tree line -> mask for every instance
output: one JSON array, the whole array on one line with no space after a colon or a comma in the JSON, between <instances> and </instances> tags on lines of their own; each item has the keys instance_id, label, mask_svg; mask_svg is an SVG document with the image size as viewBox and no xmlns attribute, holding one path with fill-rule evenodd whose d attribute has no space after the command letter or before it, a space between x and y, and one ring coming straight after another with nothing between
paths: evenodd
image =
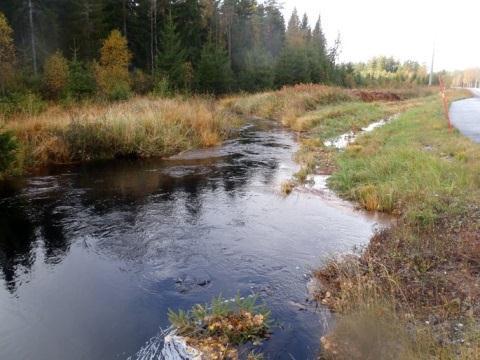
<instances>
[{"instance_id":1,"label":"tree line","mask_svg":"<svg viewBox=\"0 0 480 360\"><path fill-rule=\"evenodd\" d=\"M127 98L132 92L170 94L179 92L220 94L233 91L258 91L301 83L321 83L348 86L375 84L386 74L400 82L414 77L420 83L424 69L416 63L408 64L385 70L380 77L369 65L337 64L340 40L328 46L319 17L311 27L307 14L300 16L295 9L286 24L278 0L5 0L1 0L0 11L4 14L0 18L0 66L3 71L0 75L0 91L3 95L29 92L53 99L68 97L79 98L100 94L112 99ZM404 75L398 76L399 67Z\"/></svg>"},{"instance_id":2,"label":"tree line","mask_svg":"<svg viewBox=\"0 0 480 360\"><path fill-rule=\"evenodd\" d=\"M8 46L13 48L16 55L16 69L31 82L49 82L47 74L67 68L87 93L89 72L91 87L100 85L106 78L99 75L98 66L107 55L105 46L127 44L126 52L120 59L127 65L130 76L129 86L121 85L117 93L128 92L131 87L140 92L152 89L160 91L194 91L218 94L236 90L255 91L303 82L335 82L335 47L328 48L319 18L312 29L306 14L301 19L295 10L286 26L279 3L275 0L260 2L256 0L13 0L1 0L0 10L5 16L3 33L13 38ZM80 73L88 74L82 77Z\"/></svg>"}]
</instances>

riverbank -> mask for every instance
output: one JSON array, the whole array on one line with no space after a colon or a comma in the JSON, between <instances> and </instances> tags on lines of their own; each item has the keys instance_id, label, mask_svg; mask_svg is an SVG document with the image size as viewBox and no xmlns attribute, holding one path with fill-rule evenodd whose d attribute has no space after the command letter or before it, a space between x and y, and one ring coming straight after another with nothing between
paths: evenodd
<instances>
[{"instance_id":1,"label":"riverbank","mask_svg":"<svg viewBox=\"0 0 480 360\"><path fill-rule=\"evenodd\" d=\"M300 85L276 91L218 99L199 97L179 98L138 97L122 102L112 103L76 105L65 107L53 105L40 114L18 115L5 121L0 134L0 177L29 173L36 169L54 164L61 164L126 157L141 158L169 156L186 150L217 145L229 137L232 131L241 124L240 115L255 116L278 119L286 126L298 131L305 131L313 122L304 118L305 114L322 106L328 116L328 111L339 111L346 114L356 113L365 107L374 116L379 116L382 106L371 102L376 100L408 98L428 91L422 88L379 92L351 90L317 85ZM346 122L338 131L354 125Z\"/></svg>"},{"instance_id":2,"label":"riverbank","mask_svg":"<svg viewBox=\"0 0 480 360\"><path fill-rule=\"evenodd\" d=\"M4 138L10 137L12 160L4 166L4 174L21 174L37 168L55 164L63 164L101 159L109 159L123 157L136 157L140 158L169 156L188 149L213 146L222 142L240 122L238 117L224 111L215 100L206 98L170 99L143 97L139 97L123 102L99 105L89 105L67 108L53 106L39 115L26 117L23 116L9 120L4 127Z\"/></svg>"},{"instance_id":3,"label":"riverbank","mask_svg":"<svg viewBox=\"0 0 480 360\"><path fill-rule=\"evenodd\" d=\"M399 215L396 225L375 235L365 250L358 256L350 256L334 260L316 272L315 277L319 284L316 298L339 314L337 323L329 335L323 339L324 358L393 358L398 359L457 358L475 359L480 354L478 325L480 296L478 275L480 271L480 253L478 249L480 238L480 146L461 136L457 131L449 132L446 126L439 97L428 97L383 127L361 137L344 151L334 154L335 169L328 184L342 196L369 210L375 210ZM451 97L464 97L464 93L451 93Z\"/></svg>"},{"instance_id":4,"label":"riverbank","mask_svg":"<svg viewBox=\"0 0 480 360\"><path fill-rule=\"evenodd\" d=\"M314 85L299 85L274 92L263 93L249 96L228 98L223 101L225 107L235 113L245 116L254 116L273 119L280 122L285 126L299 133L300 149L295 155L296 161L301 165L301 169L295 174L294 179L282 185L282 191L289 194L295 186L305 182L309 174L331 174L337 166L334 160L335 149L325 146L325 141L347 132L358 133L364 127L380 119L386 119L394 115L418 106L423 103L425 97L434 95L435 90L421 87L389 90L352 90Z\"/></svg>"}]
</instances>

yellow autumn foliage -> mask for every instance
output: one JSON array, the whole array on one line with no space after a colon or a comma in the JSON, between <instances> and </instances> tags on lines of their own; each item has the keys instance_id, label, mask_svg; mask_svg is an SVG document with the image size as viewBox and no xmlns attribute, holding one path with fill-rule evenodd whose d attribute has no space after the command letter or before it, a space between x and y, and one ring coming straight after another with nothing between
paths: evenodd
<instances>
[{"instance_id":1,"label":"yellow autumn foliage","mask_svg":"<svg viewBox=\"0 0 480 360\"><path fill-rule=\"evenodd\" d=\"M8 22L4 14L0 12L0 93L5 93L7 87L14 77L15 55L15 49L12 36L13 35L13 31Z\"/></svg>"},{"instance_id":2,"label":"yellow autumn foliage","mask_svg":"<svg viewBox=\"0 0 480 360\"><path fill-rule=\"evenodd\" d=\"M47 91L51 97L56 98L65 90L68 84L69 76L69 69L68 62L65 58L60 51L57 51L52 55L45 61L44 68L44 84Z\"/></svg>"},{"instance_id":3,"label":"yellow autumn foliage","mask_svg":"<svg viewBox=\"0 0 480 360\"><path fill-rule=\"evenodd\" d=\"M108 37L103 43L100 53L101 54L99 63L95 64L95 72L97 85L101 93L105 96L113 100L127 98L130 92L130 78L128 69L132 56L128 48L127 39L117 30L113 30Z\"/></svg>"}]
</instances>

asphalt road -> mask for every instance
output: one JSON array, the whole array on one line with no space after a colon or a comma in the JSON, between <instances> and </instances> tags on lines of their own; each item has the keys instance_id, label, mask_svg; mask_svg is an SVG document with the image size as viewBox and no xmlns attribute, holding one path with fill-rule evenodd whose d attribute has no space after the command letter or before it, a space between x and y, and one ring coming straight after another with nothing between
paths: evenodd
<instances>
[{"instance_id":1,"label":"asphalt road","mask_svg":"<svg viewBox=\"0 0 480 360\"><path fill-rule=\"evenodd\" d=\"M450 108L450 115L452 123L460 132L474 141L480 143L480 89L470 89L474 97L467 99L454 102Z\"/></svg>"}]
</instances>

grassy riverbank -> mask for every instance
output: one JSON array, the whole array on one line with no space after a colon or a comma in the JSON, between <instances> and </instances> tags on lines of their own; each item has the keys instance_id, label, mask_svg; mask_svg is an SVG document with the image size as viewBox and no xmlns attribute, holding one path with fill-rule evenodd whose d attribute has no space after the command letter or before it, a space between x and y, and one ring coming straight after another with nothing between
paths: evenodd
<instances>
[{"instance_id":1,"label":"grassy riverbank","mask_svg":"<svg viewBox=\"0 0 480 360\"><path fill-rule=\"evenodd\" d=\"M388 117L419 105L425 97L430 95L436 91L423 87L377 91L373 90L363 91L315 85L299 85L282 89L278 91L240 97L232 97L223 100L224 106L234 112L246 116L255 116L277 120L289 128L302 134L301 149L296 155L296 159L302 166L301 170L295 175L295 180L286 182L281 189L283 193L290 193L297 183L305 182L308 174L317 173L331 173L337 164L333 160L334 150L324 147L324 141L328 139L350 131L357 132L372 122Z\"/></svg>"},{"instance_id":2,"label":"grassy riverbank","mask_svg":"<svg viewBox=\"0 0 480 360\"><path fill-rule=\"evenodd\" d=\"M202 98L176 99L167 99L140 97L124 102L105 105L89 105L66 108L52 106L47 111L35 116L12 118L4 125L4 132L12 138L14 156L5 173L18 174L32 169L51 164L60 164L99 159L106 159L120 157L139 157L168 156L187 149L217 145L226 138L239 121L238 117L222 110L216 101Z\"/></svg>"},{"instance_id":3,"label":"grassy riverbank","mask_svg":"<svg viewBox=\"0 0 480 360\"><path fill-rule=\"evenodd\" d=\"M330 335L323 339L326 358L347 358L351 359L380 358L404 359L459 358L473 359L480 357L480 333L478 329L480 294L478 276L480 272L480 145L473 143L456 132L449 132L446 126L439 97L428 97L404 113L396 120L373 132L362 136L344 152L334 155L336 170L330 179L330 186L346 198L369 210L378 210L399 215L396 225L377 234L360 256L350 256L332 261L315 274L321 285L317 295L320 301L339 313L338 322Z\"/></svg>"},{"instance_id":4,"label":"grassy riverbank","mask_svg":"<svg viewBox=\"0 0 480 360\"><path fill-rule=\"evenodd\" d=\"M375 104L379 107L381 103L394 103L400 101L419 97L431 94L431 90L421 87L390 90L374 91L370 90L364 91L318 85L298 85L280 89L282 90L261 93L253 95L238 96L227 98L222 101L225 107L236 113L249 116L255 116L278 120L284 125L296 131L303 131L310 130L327 118L334 119L337 123L342 113L346 117L352 115L361 118L361 114L357 110L363 111L359 104ZM357 107L348 103L355 102ZM351 124L344 124L347 129ZM321 117L316 121L317 115ZM377 117L378 113L373 115Z\"/></svg>"}]
</instances>

